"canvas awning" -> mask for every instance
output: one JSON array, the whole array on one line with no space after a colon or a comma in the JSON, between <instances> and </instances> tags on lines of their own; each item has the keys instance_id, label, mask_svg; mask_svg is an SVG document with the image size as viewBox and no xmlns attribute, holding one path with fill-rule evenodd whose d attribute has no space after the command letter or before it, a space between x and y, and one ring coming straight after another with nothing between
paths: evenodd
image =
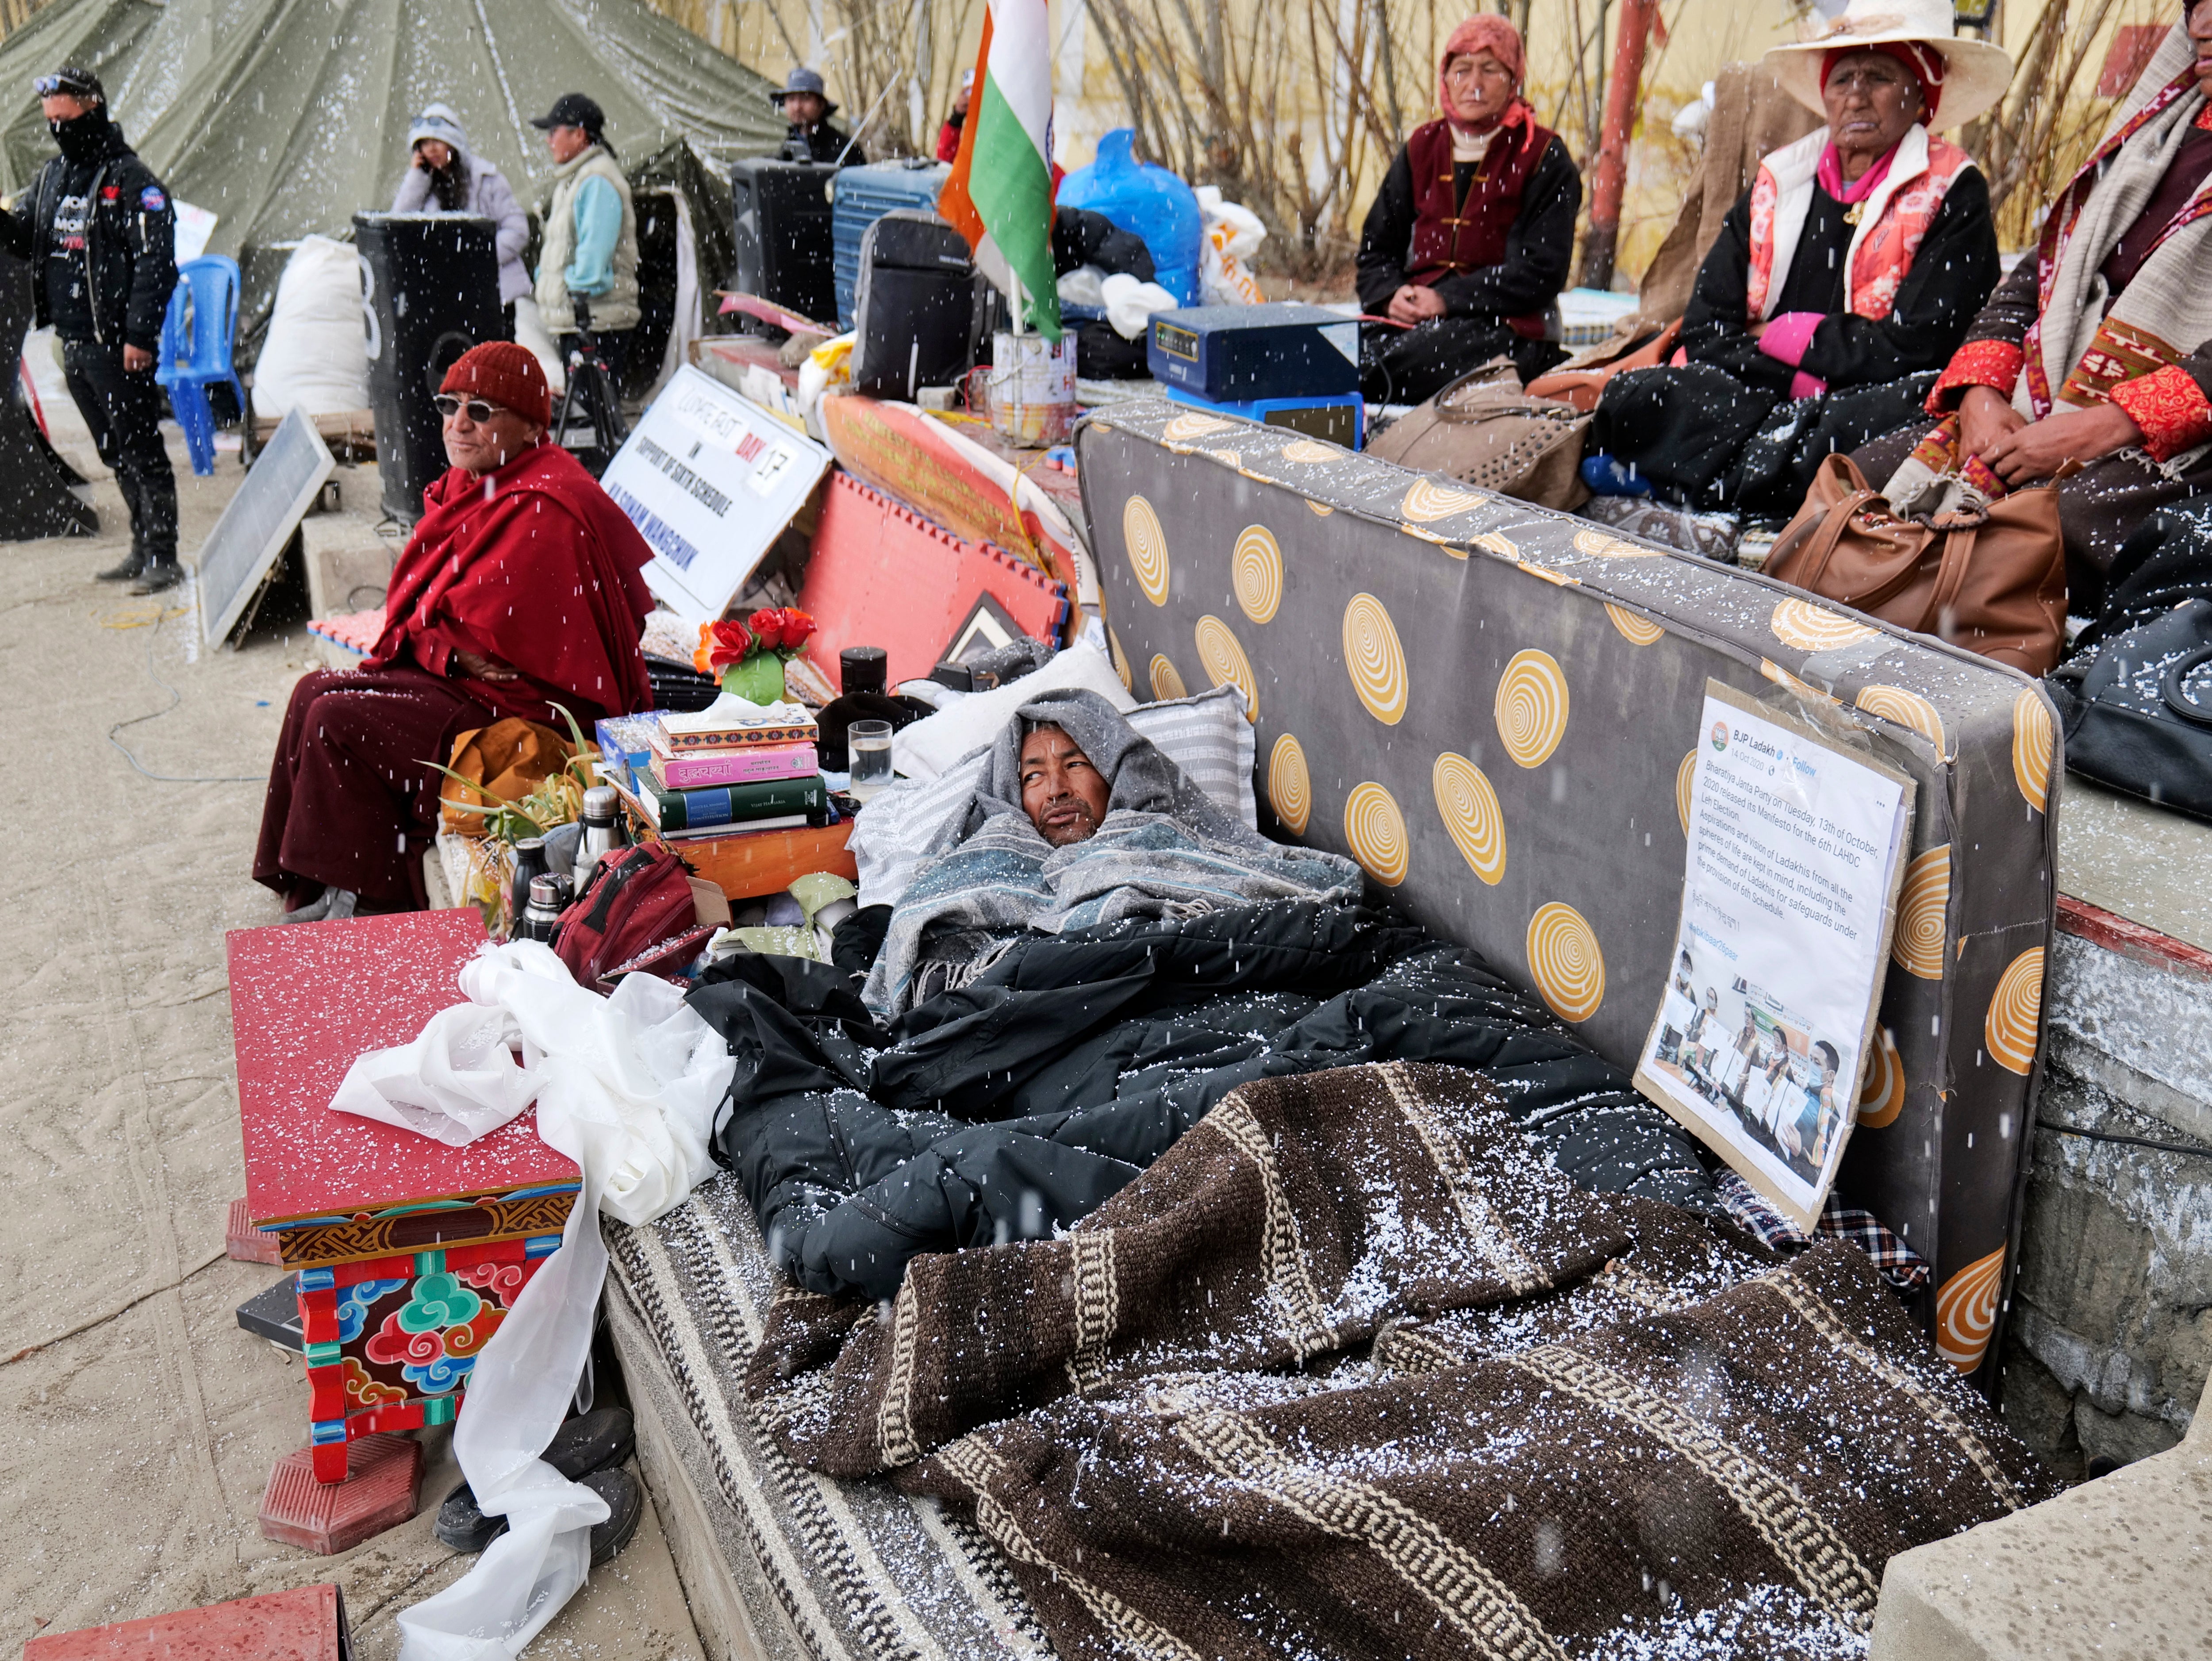
<instances>
[{"instance_id":1,"label":"canvas awning","mask_svg":"<svg viewBox=\"0 0 2212 1661\"><path fill-rule=\"evenodd\" d=\"M386 208L408 161L404 134L423 105L441 100L459 113L475 151L504 172L526 207L550 188L551 161L529 121L566 90L587 92L607 112L607 137L626 163L641 161L680 137L724 179L729 161L775 149L785 128L768 100L773 83L635 0L59 0L0 45L0 107L14 111L0 134L0 192L17 190L52 149L27 85L33 76L64 63L88 64L103 76L117 120L174 197L219 216L209 252L232 254L285 244L310 233L343 234L355 210Z\"/></svg>"}]
</instances>

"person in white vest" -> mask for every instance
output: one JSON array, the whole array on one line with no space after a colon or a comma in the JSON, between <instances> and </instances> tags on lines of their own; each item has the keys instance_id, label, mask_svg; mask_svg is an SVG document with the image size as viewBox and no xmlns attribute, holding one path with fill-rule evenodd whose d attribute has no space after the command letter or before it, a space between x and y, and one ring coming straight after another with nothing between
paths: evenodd
<instances>
[{"instance_id":1,"label":"person in white vest","mask_svg":"<svg viewBox=\"0 0 2212 1661\"><path fill-rule=\"evenodd\" d=\"M597 102L581 93L565 93L532 125L543 131L556 166L551 198L546 215L535 294L540 316L567 361L579 327L589 328L618 386L633 332L640 319L636 218L631 192L604 133L605 115Z\"/></svg>"}]
</instances>

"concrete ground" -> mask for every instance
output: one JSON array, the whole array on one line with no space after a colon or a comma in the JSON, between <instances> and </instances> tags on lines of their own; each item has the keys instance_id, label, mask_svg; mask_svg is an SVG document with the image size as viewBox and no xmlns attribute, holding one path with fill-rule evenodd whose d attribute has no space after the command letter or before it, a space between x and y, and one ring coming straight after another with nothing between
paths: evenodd
<instances>
[{"instance_id":1,"label":"concrete ground","mask_svg":"<svg viewBox=\"0 0 2212 1661\"><path fill-rule=\"evenodd\" d=\"M260 1537L258 1505L272 1463L307 1440L307 1392L298 1360L236 1327L233 1310L279 1273L223 1257L225 1208L244 1189L224 962L224 931L274 922L277 903L248 878L264 774L289 688L308 662L299 624L259 629L240 651L200 649L189 594L137 600L90 578L128 545L119 496L108 482L94 487L103 537L0 545L0 702L20 724L13 875L0 891L0 1000L9 1013L0 1090L0 1655L33 1637L325 1580L341 1585L362 1661L396 1655L398 1610L453 1581L471 1562L434 1542L428 1528L437 1500L459 1480L443 1433L427 1433L422 1514L339 1558L319 1558ZM530 1655L697 1661L702 1653L658 1521L649 1509L639 1535L530 1648ZM186 555L199 548L241 476L234 453L198 480L175 443ZM374 506L374 472L340 469L348 507ZM115 723L137 721L118 735L147 770L204 782L144 777L108 740Z\"/></svg>"}]
</instances>

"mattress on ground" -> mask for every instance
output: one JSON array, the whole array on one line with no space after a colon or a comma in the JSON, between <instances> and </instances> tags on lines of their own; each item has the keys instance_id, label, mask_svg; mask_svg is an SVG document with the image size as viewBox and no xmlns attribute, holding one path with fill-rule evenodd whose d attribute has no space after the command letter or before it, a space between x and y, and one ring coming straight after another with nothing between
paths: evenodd
<instances>
[{"instance_id":1,"label":"mattress on ground","mask_svg":"<svg viewBox=\"0 0 2212 1661\"><path fill-rule=\"evenodd\" d=\"M1431 932L1470 946L1562 1015L1604 1057L1629 1067L1659 1004L1679 913L1686 850L1680 790L1710 677L1753 697L1790 695L1856 726L1917 783L1917 804L1893 969L1879 1011L1881 1046L1838 1184L1936 1265L1928 1320L1948 1360L1985 1381L1996 1333L2033 1100L2042 959L2053 908L2051 799L2062 778L2055 721L2038 683L1966 652L1884 625L1744 571L1619 538L1599 526L1273 428L1135 401L1087 423L1080 438L1080 474L1117 671L1138 695L1170 698L1226 682L1243 687L1256 722L1264 830L1355 856ZM1464 788L1470 765L1489 788Z\"/></svg>"},{"instance_id":2,"label":"mattress on ground","mask_svg":"<svg viewBox=\"0 0 2212 1661\"><path fill-rule=\"evenodd\" d=\"M605 1222L612 1267L607 1307L639 1426L640 1457L656 1496L693 1611L710 1653L780 1661L969 1661L994 1657L1048 1661L1054 1652L1000 1556L963 1516L945 1512L934 1499L901 1495L885 1481L842 1481L799 1469L777 1448L762 1409L747 1401L743 1381L777 1290L750 1203L727 1174L701 1187L676 1212L641 1228Z\"/></svg>"}]
</instances>

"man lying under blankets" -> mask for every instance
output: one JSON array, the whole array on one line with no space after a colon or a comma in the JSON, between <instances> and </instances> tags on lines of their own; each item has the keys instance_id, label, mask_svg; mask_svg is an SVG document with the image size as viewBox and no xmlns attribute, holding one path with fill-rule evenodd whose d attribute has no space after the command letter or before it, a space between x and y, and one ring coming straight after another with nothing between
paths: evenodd
<instances>
[{"instance_id":1,"label":"man lying under blankets","mask_svg":"<svg viewBox=\"0 0 2212 1661\"><path fill-rule=\"evenodd\" d=\"M986 754L971 794L943 821L896 905L868 907L839 928L833 964L743 952L709 969L690 1003L730 1041L736 1068L716 1154L740 1176L776 1264L815 1293L890 1298L915 1254L1054 1234L1110 1198L1232 1090L1255 1080L1375 1062L1440 1062L1480 1070L1498 1087L1502 1108L1580 1185L1710 1208L1711 1185L1686 1135L1555 1020L1465 950L1363 903L1361 872L1340 855L1270 843L1213 800L1097 694L1055 690L1024 704Z\"/></svg>"}]
</instances>

